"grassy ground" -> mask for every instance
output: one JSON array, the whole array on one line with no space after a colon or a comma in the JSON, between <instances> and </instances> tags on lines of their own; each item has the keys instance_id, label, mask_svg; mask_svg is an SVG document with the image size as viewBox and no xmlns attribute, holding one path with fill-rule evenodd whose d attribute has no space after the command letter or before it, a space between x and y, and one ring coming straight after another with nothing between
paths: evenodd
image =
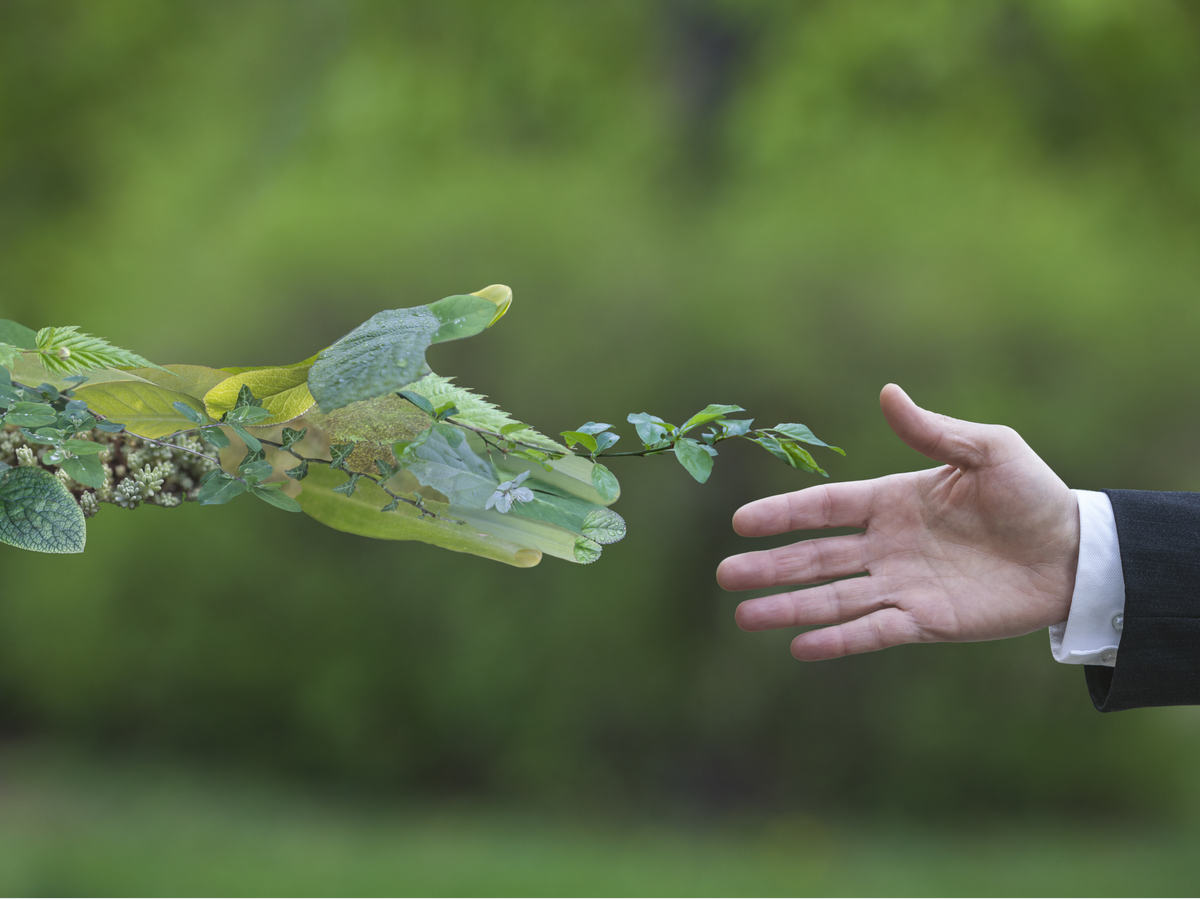
<instances>
[{"instance_id":1,"label":"grassy ground","mask_svg":"<svg viewBox=\"0 0 1200 900\"><path fill-rule=\"evenodd\" d=\"M481 808L365 805L241 779L149 765L88 762L26 752L0 754L0 893L7 895L930 895L1194 895L1200 892L1200 867L1193 856L1199 830L1114 822L1069 825L1012 821L939 828L865 821L830 824L805 816L750 822L588 821Z\"/></svg>"}]
</instances>

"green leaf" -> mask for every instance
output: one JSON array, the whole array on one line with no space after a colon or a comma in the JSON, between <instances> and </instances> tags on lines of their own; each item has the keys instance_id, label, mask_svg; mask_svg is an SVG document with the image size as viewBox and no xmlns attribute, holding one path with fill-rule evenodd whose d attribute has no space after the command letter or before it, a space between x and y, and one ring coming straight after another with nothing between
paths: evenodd
<instances>
[{"instance_id":1,"label":"green leaf","mask_svg":"<svg viewBox=\"0 0 1200 900\"><path fill-rule=\"evenodd\" d=\"M46 370L59 376L77 374L110 367L154 367L153 363L138 355L116 346L101 338L80 332L77 326L42 328L36 335L37 350L42 351L39 361Z\"/></svg>"},{"instance_id":2,"label":"green leaf","mask_svg":"<svg viewBox=\"0 0 1200 900\"><path fill-rule=\"evenodd\" d=\"M83 439L69 439L64 444L64 449L78 456L95 455L103 452L109 448L105 444Z\"/></svg>"},{"instance_id":3,"label":"green leaf","mask_svg":"<svg viewBox=\"0 0 1200 900\"><path fill-rule=\"evenodd\" d=\"M397 392L399 395L416 406L423 412L430 416L435 416L435 411L434 407L430 401L419 393L405 390Z\"/></svg>"},{"instance_id":4,"label":"green leaf","mask_svg":"<svg viewBox=\"0 0 1200 900\"><path fill-rule=\"evenodd\" d=\"M217 449L222 449L230 446L230 440L224 433L220 427L214 425L200 429L199 434L202 439Z\"/></svg>"},{"instance_id":5,"label":"green leaf","mask_svg":"<svg viewBox=\"0 0 1200 900\"><path fill-rule=\"evenodd\" d=\"M176 410L194 423L202 425L206 423L206 418L204 414L197 410L189 403L182 401L175 401L172 405Z\"/></svg>"},{"instance_id":6,"label":"green leaf","mask_svg":"<svg viewBox=\"0 0 1200 900\"><path fill-rule=\"evenodd\" d=\"M845 452L841 448L830 445L817 438L806 425L795 423L784 423L775 425L771 430L795 441L828 448L844 456Z\"/></svg>"},{"instance_id":7,"label":"green leaf","mask_svg":"<svg viewBox=\"0 0 1200 900\"><path fill-rule=\"evenodd\" d=\"M273 467L270 462L260 459L239 465L239 473L249 480L258 482L270 477L273 473Z\"/></svg>"},{"instance_id":8,"label":"green leaf","mask_svg":"<svg viewBox=\"0 0 1200 900\"><path fill-rule=\"evenodd\" d=\"M299 481L303 480L308 475L309 465L308 460L303 460L297 466L292 469L286 470L285 473L289 478Z\"/></svg>"},{"instance_id":9,"label":"green leaf","mask_svg":"<svg viewBox=\"0 0 1200 900\"><path fill-rule=\"evenodd\" d=\"M529 427L525 423L517 422L511 422L500 427L499 434L506 437L514 433L525 429Z\"/></svg>"},{"instance_id":10,"label":"green leaf","mask_svg":"<svg viewBox=\"0 0 1200 900\"><path fill-rule=\"evenodd\" d=\"M307 427L297 430L287 427L283 427L281 435L281 449L286 451L290 449L293 445L304 439L307 432Z\"/></svg>"},{"instance_id":11,"label":"green leaf","mask_svg":"<svg viewBox=\"0 0 1200 900\"><path fill-rule=\"evenodd\" d=\"M127 431L138 436L156 439L194 428L195 422L175 408L174 403L195 404L194 400L187 396L148 382L124 381L86 385L76 390L76 398L87 403L89 409L117 423L123 423Z\"/></svg>"},{"instance_id":12,"label":"green leaf","mask_svg":"<svg viewBox=\"0 0 1200 900\"><path fill-rule=\"evenodd\" d=\"M330 449L331 458L330 469L340 469L344 467L346 459L353 451L355 447L355 442L350 442L343 444L331 444Z\"/></svg>"},{"instance_id":13,"label":"green leaf","mask_svg":"<svg viewBox=\"0 0 1200 900\"><path fill-rule=\"evenodd\" d=\"M389 503L380 509L380 512L386 513L393 512L400 506L400 499L397 497L393 497Z\"/></svg>"},{"instance_id":14,"label":"green leaf","mask_svg":"<svg viewBox=\"0 0 1200 900\"><path fill-rule=\"evenodd\" d=\"M10 406L4 418L5 423L10 425L29 428L51 425L58 421L58 413L49 404L20 401Z\"/></svg>"},{"instance_id":15,"label":"green leaf","mask_svg":"<svg viewBox=\"0 0 1200 900\"><path fill-rule=\"evenodd\" d=\"M362 476L358 473L351 474L346 482L333 488L334 492L347 496L351 496L355 493L358 483Z\"/></svg>"},{"instance_id":16,"label":"green leaf","mask_svg":"<svg viewBox=\"0 0 1200 900\"><path fill-rule=\"evenodd\" d=\"M679 434L683 434L698 426L712 422L722 418L729 413L744 411L742 407L734 405L724 405L710 404L705 409L691 417L679 430Z\"/></svg>"},{"instance_id":17,"label":"green leaf","mask_svg":"<svg viewBox=\"0 0 1200 900\"><path fill-rule=\"evenodd\" d=\"M640 439L647 448L652 447L662 442L667 436L669 425L661 418L645 413L631 414L627 417L627 421L635 426Z\"/></svg>"},{"instance_id":18,"label":"green leaf","mask_svg":"<svg viewBox=\"0 0 1200 900\"><path fill-rule=\"evenodd\" d=\"M582 523L582 532L583 536L600 544L610 544L622 540L626 534L626 525L622 517L610 509L599 507L589 512Z\"/></svg>"},{"instance_id":19,"label":"green leaf","mask_svg":"<svg viewBox=\"0 0 1200 900\"><path fill-rule=\"evenodd\" d=\"M146 368L136 368L114 373L123 376L123 380L132 377L140 378L189 397L200 402L202 407L205 394L217 385L229 377L229 373L223 370L203 366L182 364L170 364L162 367ZM110 373L93 374L92 379L94 383L110 380Z\"/></svg>"},{"instance_id":20,"label":"green leaf","mask_svg":"<svg viewBox=\"0 0 1200 900\"><path fill-rule=\"evenodd\" d=\"M213 474L215 475L203 484L197 495L197 499L200 505L218 505L227 503L241 494L246 490L247 486L241 481L223 472Z\"/></svg>"},{"instance_id":21,"label":"green leaf","mask_svg":"<svg viewBox=\"0 0 1200 900\"><path fill-rule=\"evenodd\" d=\"M674 449L677 458L680 463L697 482L704 483L709 479L713 465L713 458L705 447L692 439L682 438L676 441Z\"/></svg>"},{"instance_id":22,"label":"green leaf","mask_svg":"<svg viewBox=\"0 0 1200 900\"><path fill-rule=\"evenodd\" d=\"M23 402L23 394L17 389L12 387L11 384L0 383L0 408L6 408L15 403Z\"/></svg>"},{"instance_id":23,"label":"green leaf","mask_svg":"<svg viewBox=\"0 0 1200 900\"><path fill-rule=\"evenodd\" d=\"M271 412L263 407L248 405L234 408L226 413L224 421L229 424L248 426L266 427L267 421L273 418Z\"/></svg>"},{"instance_id":24,"label":"green leaf","mask_svg":"<svg viewBox=\"0 0 1200 900\"><path fill-rule=\"evenodd\" d=\"M581 444L591 453L597 452L597 439L591 434L580 431L566 431L561 433L568 447L572 447L577 443Z\"/></svg>"},{"instance_id":25,"label":"green leaf","mask_svg":"<svg viewBox=\"0 0 1200 900\"><path fill-rule=\"evenodd\" d=\"M753 419L725 419L718 424L725 436L732 437L737 437L744 436L748 433L753 422Z\"/></svg>"},{"instance_id":26,"label":"green leaf","mask_svg":"<svg viewBox=\"0 0 1200 900\"><path fill-rule=\"evenodd\" d=\"M448 296L426 307L442 323L429 343L440 343L475 336L489 327L507 310L507 305L498 314L497 303L474 294Z\"/></svg>"},{"instance_id":27,"label":"green leaf","mask_svg":"<svg viewBox=\"0 0 1200 900\"><path fill-rule=\"evenodd\" d=\"M591 472L591 481L596 491L605 502L614 502L619 495L619 482L609 469L600 464L595 464Z\"/></svg>"},{"instance_id":28,"label":"green leaf","mask_svg":"<svg viewBox=\"0 0 1200 900\"><path fill-rule=\"evenodd\" d=\"M454 384L449 379L436 375L430 375L411 385L411 391L427 399L433 408L452 401L459 410L455 417L456 422L495 433L501 433L508 438L537 446L549 452L564 453L566 448L528 426L518 429L503 430L506 426L521 424L516 422L507 414L481 396Z\"/></svg>"},{"instance_id":29,"label":"green leaf","mask_svg":"<svg viewBox=\"0 0 1200 900\"><path fill-rule=\"evenodd\" d=\"M14 362L21 358L21 349L8 343L0 342L0 367L6 368L13 365Z\"/></svg>"},{"instance_id":30,"label":"green leaf","mask_svg":"<svg viewBox=\"0 0 1200 900\"><path fill-rule=\"evenodd\" d=\"M34 466L11 468L0 475L0 541L22 549L48 553L83 553L86 540L86 523L82 511L62 482L48 471Z\"/></svg>"},{"instance_id":31,"label":"green leaf","mask_svg":"<svg viewBox=\"0 0 1200 900\"><path fill-rule=\"evenodd\" d=\"M209 390L204 396L204 403L210 416L217 418L238 406L243 390L249 391L256 399L256 404L269 412L255 422L264 427L274 425L297 418L309 410L315 403L307 383L310 368L316 357L291 366L251 369L231 375Z\"/></svg>"},{"instance_id":32,"label":"green leaf","mask_svg":"<svg viewBox=\"0 0 1200 900\"><path fill-rule=\"evenodd\" d=\"M440 433L434 432L420 445L410 450L411 460L405 468L424 486L433 488L446 496L452 505L482 510L490 496L496 491L499 481L490 463L478 456L465 441L455 448Z\"/></svg>"},{"instance_id":33,"label":"green leaf","mask_svg":"<svg viewBox=\"0 0 1200 900\"><path fill-rule=\"evenodd\" d=\"M282 487L278 482L269 484L256 484L249 487L250 493L268 503L276 507L289 512L302 512L303 510L299 502L282 491Z\"/></svg>"},{"instance_id":34,"label":"green leaf","mask_svg":"<svg viewBox=\"0 0 1200 900\"><path fill-rule=\"evenodd\" d=\"M37 348L37 332L13 321L5 319L0 319L0 341L26 350L31 350Z\"/></svg>"},{"instance_id":35,"label":"green leaf","mask_svg":"<svg viewBox=\"0 0 1200 900\"><path fill-rule=\"evenodd\" d=\"M429 511L438 515L426 515L410 504L392 505L394 501L381 488L370 482L362 483L352 498L332 493L343 477L323 466L314 468L304 482L299 501L304 512L327 526L343 531L374 538L394 540L414 540L495 560L519 567L531 567L539 563L543 553L525 541L528 534L538 531L564 531L525 520L497 523L496 528L507 536L500 537L486 531L491 525L491 516L480 513L479 518L465 523L461 517L450 517L447 505L433 501L426 502ZM390 514L381 515L380 508L390 508ZM568 554L572 544L564 542Z\"/></svg>"},{"instance_id":36,"label":"green leaf","mask_svg":"<svg viewBox=\"0 0 1200 900\"><path fill-rule=\"evenodd\" d=\"M263 445L259 439L248 432L238 424L227 423L229 428L244 442L248 449L255 451L261 450Z\"/></svg>"},{"instance_id":37,"label":"green leaf","mask_svg":"<svg viewBox=\"0 0 1200 900\"><path fill-rule=\"evenodd\" d=\"M606 431L595 435L597 447L597 452L601 452L616 444L620 439L619 435L613 432Z\"/></svg>"},{"instance_id":38,"label":"green leaf","mask_svg":"<svg viewBox=\"0 0 1200 900\"><path fill-rule=\"evenodd\" d=\"M593 563L599 559L603 548L599 543L582 536L576 540L574 548L574 554L576 561L582 564L589 564Z\"/></svg>"},{"instance_id":39,"label":"green leaf","mask_svg":"<svg viewBox=\"0 0 1200 900\"><path fill-rule=\"evenodd\" d=\"M105 474L102 462L94 455L67 458L61 461L61 468L78 483L97 490L102 487L105 481Z\"/></svg>"}]
</instances>

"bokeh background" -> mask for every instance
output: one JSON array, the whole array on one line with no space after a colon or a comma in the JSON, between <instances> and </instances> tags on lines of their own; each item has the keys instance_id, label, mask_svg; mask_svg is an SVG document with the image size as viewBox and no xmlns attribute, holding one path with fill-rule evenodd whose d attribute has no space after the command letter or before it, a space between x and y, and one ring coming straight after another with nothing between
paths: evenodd
<instances>
[{"instance_id":1,"label":"bokeh background","mask_svg":"<svg viewBox=\"0 0 1200 900\"><path fill-rule=\"evenodd\" d=\"M516 293L511 313L485 336L432 349L431 364L548 433L645 410L675 422L711 402L743 404L760 422L801 421L849 453L820 459L839 481L927 466L889 433L877 410L879 387L895 380L929 409L1014 426L1072 487L1200 490L1200 11L1187 1L738 0L585 3L578 0L180 0L3 0L0 4L0 315L33 326L76 324L163 363L280 364L306 358L376 312L506 282ZM720 557L760 545L733 535L728 518L743 501L815 483L748 445L725 450L705 487L665 457L615 465L631 535L590 568L549 559L527 572L425 546L354 538L246 499L218 508L101 510L83 557L48 558L0 547L0 893L1196 893L1200 879L1185 853L1200 833L1200 714L1189 708L1094 713L1079 669L1052 662L1045 632L997 645L920 646L814 665L791 660L788 634L742 634L712 574Z\"/></svg>"}]
</instances>

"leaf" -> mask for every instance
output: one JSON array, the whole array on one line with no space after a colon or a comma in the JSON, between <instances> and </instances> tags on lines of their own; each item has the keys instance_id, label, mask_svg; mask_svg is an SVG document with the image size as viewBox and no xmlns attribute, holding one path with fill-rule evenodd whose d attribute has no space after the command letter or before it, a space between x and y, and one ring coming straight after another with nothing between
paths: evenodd
<instances>
[{"instance_id":1,"label":"leaf","mask_svg":"<svg viewBox=\"0 0 1200 900\"><path fill-rule=\"evenodd\" d=\"M355 442L349 442L344 444L331 444L330 449L331 458L330 469L340 469L344 467L345 461L355 448Z\"/></svg>"},{"instance_id":2,"label":"leaf","mask_svg":"<svg viewBox=\"0 0 1200 900\"><path fill-rule=\"evenodd\" d=\"M214 425L203 428L199 430L199 434L202 439L217 449L222 449L230 446L230 440L219 427Z\"/></svg>"},{"instance_id":3,"label":"leaf","mask_svg":"<svg viewBox=\"0 0 1200 900\"><path fill-rule=\"evenodd\" d=\"M228 423L228 426L234 433L238 437L244 442L248 449L255 451L261 450L263 445L259 439L248 432L244 428L237 424Z\"/></svg>"},{"instance_id":4,"label":"leaf","mask_svg":"<svg viewBox=\"0 0 1200 900\"><path fill-rule=\"evenodd\" d=\"M21 349L8 343L0 342L0 367L7 368L12 365L16 361L21 358Z\"/></svg>"},{"instance_id":5,"label":"leaf","mask_svg":"<svg viewBox=\"0 0 1200 900\"><path fill-rule=\"evenodd\" d=\"M744 436L748 433L753 422L753 419L725 419L718 424L721 429L723 434L730 437L737 437Z\"/></svg>"},{"instance_id":6,"label":"leaf","mask_svg":"<svg viewBox=\"0 0 1200 900\"><path fill-rule=\"evenodd\" d=\"M430 416L435 416L435 410L433 404L426 398L420 394L412 391L405 390L398 392L400 396L404 398L419 408L423 412Z\"/></svg>"},{"instance_id":7,"label":"leaf","mask_svg":"<svg viewBox=\"0 0 1200 900\"><path fill-rule=\"evenodd\" d=\"M206 393L229 377L229 373L223 370L204 366L181 364L170 364L160 368L135 368L119 374L126 376L135 376L173 391L184 394L202 402ZM106 372L101 375L92 374L92 383L100 383L100 379L108 377Z\"/></svg>"},{"instance_id":8,"label":"leaf","mask_svg":"<svg viewBox=\"0 0 1200 900\"><path fill-rule=\"evenodd\" d=\"M626 525L622 517L610 509L600 507L592 510L585 518L582 525L582 535L600 544L610 544L622 540L626 534Z\"/></svg>"},{"instance_id":9,"label":"leaf","mask_svg":"<svg viewBox=\"0 0 1200 900\"><path fill-rule=\"evenodd\" d=\"M257 484L249 486L250 493L268 503L276 507L289 512L303 512L302 507L298 501L283 492L279 483Z\"/></svg>"},{"instance_id":10,"label":"leaf","mask_svg":"<svg viewBox=\"0 0 1200 900\"><path fill-rule=\"evenodd\" d=\"M270 411L263 407L251 405L245 405L233 408L224 414L224 421L228 424L257 427L264 427L264 421L272 417Z\"/></svg>"},{"instance_id":11,"label":"leaf","mask_svg":"<svg viewBox=\"0 0 1200 900\"><path fill-rule=\"evenodd\" d=\"M22 402L22 393L17 389L12 387L10 383L0 383L0 408L6 408L15 403Z\"/></svg>"},{"instance_id":12,"label":"leaf","mask_svg":"<svg viewBox=\"0 0 1200 900\"><path fill-rule=\"evenodd\" d=\"M267 367L245 371L229 376L204 394L205 406L210 416L218 418L235 407L242 387L249 388L262 406L271 414L261 419L256 425L266 427L292 420L302 415L313 406L315 402L306 381L314 358L295 365L283 367Z\"/></svg>"},{"instance_id":13,"label":"leaf","mask_svg":"<svg viewBox=\"0 0 1200 900\"><path fill-rule=\"evenodd\" d=\"M90 455L63 459L60 465L63 470L78 483L94 489L100 489L105 483L105 472L102 462L95 456Z\"/></svg>"},{"instance_id":14,"label":"leaf","mask_svg":"<svg viewBox=\"0 0 1200 900\"><path fill-rule=\"evenodd\" d=\"M508 307L512 297L509 291L508 300L499 303L494 299L477 295L455 295L425 306L381 311L318 355L308 374L308 386L321 409L327 413L358 401L368 400L404 389L426 372L425 351L430 344L472 336L489 327Z\"/></svg>"},{"instance_id":15,"label":"leaf","mask_svg":"<svg viewBox=\"0 0 1200 900\"><path fill-rule=\"evenodd\" d=\"M601 545L596 542L581 536L576 540L574 548L574 556L577 562L584 564L590 564L596 561L600 558L602 551Z\"/></svg>"},{"instance_id":16,"label":"leaf","mask_svg":"<svg viewBox=\"0 0 1200 900\"><path fill-rule=\"evenodd\" d=\"M292 429L284 426L281 433L281 450L288 450L296 443L304 439L307 432L307 428L303 428L299 430Z\"/></svg>"},{"instance_id":17,"label":"leaf","mask_svg":"<svg viewBox=\"0 0 1200 900\"><path fill-rule=\"evenodd\" d=\"M601 452L616 444L621 438L615 433L606 431L595 435L597 447L597 452Z\"/></svg>"},{"instance_id":18,"label":"leaf","mask_svg":"<svg viewBox=\"0 0 1200 900\"><path fill-rule=\"evenodd\" d=\"M770 430L783 435L793 440L817 446L825 447L845 456L845 452L841 448L830 445L817 438L806 425L795 423L785 423L776 425Z\"/></svg>"},{"instance_id":19,"label":"leaf","mask_svg":"<svg viewBox=\"0 0 1200 900\"><path fill-rule=\"evenodd\" d=\"M682 438L676 441L674 449L677 458L680 463L698 483L704 483L709 479L713 465L713 458L705 447L692 439Z\"/></svg>"},{"instance_id":20,"label":"leaf","mask_svg":"<svg viewBox=\"0 0 1200 900\"><path fill-rule=\"evenodd\" d=\"M87 403L89 409L115 422L124 424L126 430L135 435L155 439L193 428L195 423L174 407L175 402L195 404L194 399L151 383L130 381L86 385L76 391L76 397Z\"/></svg>"},{"instance_id":21,"label":"leaf","mask_svg":"<svg viewBox=\"0 0 1200 900\"><path fill-rule=\"evenodd\" d=\"M86 524L82 511L62 482L48 471L34 466L25 466L7 470L0 477L0 541L22 549L48 553L83 553L86 541Z\"/></svg>"},{"instance_id":22,"label":"leaf","mask_svg":"<svg viewBox=\"0 0 1200 900\"><path fill-rule=\"evenodd\" d=\"M591 435L596 435L614 427L608 423L588 422L574 430L576 431Z\"/></svg>"},{"instance_id":23,"label":"leaf","mask_svg":"<svg viewBox=\"0 0 1200 900\"><path fill-rule=\"evenodd\" d=\"M37 332L11 320L0 319L0 342L6 343L25 350L31 350L37 348Z\"/></svg>"},{"instance_id":24,"label":"leaf","mask_svg":"<svg viewBox=\"0 0 1200 900\"><path fill-rule=\"evenodd\" d=\"M253 481L258 482L270 477L273 473L273 465L264 459L258 459L250 462L240 465L238 470L240 474Z\"/></svg>"},{"instance_id":25,"label":"leaf","mask_svg":"<svg viewBox=\"0 0 1200 900\"><path fill-rule=\"evenodd\" d=\"M241 494L246 490L247 486L241 481L224 472L219 472L203 484L197 495L197 499L200 505L218 505L227 503Z\"/></svg>"},{"instance_id":26,"label":"leaf","mask_svg":"<svg viewBox=\"0 0 1200 900\"><path fill-rule=\"evenodd\" d=\"M433 408L452 401L459 411L454 418L459 423L501 434L508 439L534 445L551 452L565 452L563 446L529 427L505 430L507 425L521 425L485 398L455 384L449 379L435 375L429 375L410 386L410 391L427 399Z\"/></svg>"},{"instance_id":27,"label":"leaf","mask_svg":"<svg viewBox=\"0 0 1200 900\"><path fill-rule=\"evenodd\" d=\"M10 406L4 417L5 424L28 428L34 428L54 424L58 418L57 412L49 404L20 401Z\"/></svg>"},{"instance_id":28,"label":"leaf","mask_svg":"<svg viewBox=\"0 0 1200 900\"><path fill-rule=\"evenodd\" d=\"M626 418L630 424L634 424L640 439L647 448L652 447L660 443L666 438L668 431L668 424L661 418L645 413L631 414Z\"/></svg>"},{"instance_id":29,"label":"leaf","mask_svg":"<svg viewBox=\"0 0 1200 900\"><path fill-rule=\"evenodd\" d=\"M572 447L577 443L581 444L591 453L597 452L597 443L596 439L593 435L580 431L566 431L561 433L568 447Z\"/></svg>"},{"instance_id":30,"label":"leaf","mask_svg":"<svg viewBox=\"0 0 1200 900\"><path fill-rule=\"evenodd\" d=\"M591 474L592 483L596 491L605 502L613 502L619 497L619 482L609 469L599 463L593 467Z\"/></svg>"},{"instance_id":31,"label":"leaf","mask_svg":"<svg viewBox=\"0 0 1200 900\"><path fill-rule=\"evenodd\" d=\"M433 488L446 496L452 505L482 510L491 496L497 489L499 481L490 463L478 456L465 441L459 447L453 447L436 431L412 451L413 460L405 467L423 486Z\"/></svg>"},{"instance_id":32,"label":"leaf","mask_svg":"<svg viewBox=\"0 0 1200 900\"><path fill-rule=\"evenodd\" d=\"M78 326L45 327L36 333L36 345L41 354L40 362L47 371L62 376L82 373L109 367L154 367L153 363L136 354L116 346L101 338L80 332Z\"/></svg>"},{"instance_id":33,"label":"leaf","mask_svg":"<svg viewBox=\"0 0 1200 900\"><path fill-rule=\"evenodd\" d=\"M358 483L362 476L358 472L350 475L348 480L342 484L333 488L334 492L347 496L351 496L355 493Z\"/></svg>"},{"instance_id":34,"label":"leaf","mask_svg":"<svg viewBox=\"0 0 1200 900\"><path fill-rule=\"evenodd\" d=\"M292 469L286 470L285 473L288 477L297 481L304 480L308 474L309 464L307 460L303 460L297 466Z\"/></svg>"},{"instance_id":35,"label":"leaf","mask_svg":"<svg viewBox=\"0 0 1200 900\"><path fill-rule=\"evenodd\" d=\"M487 521L463 523L461 517L451 518L446 504L426 500L428 509L438 515L423 515L421 511L408 503L400 504L386 515L379 511L393 500L378 486L369 482L362 483L354 496L347 498L332 491L343 477L324 467L314 467L303 483L303 489L298 499L303 511L325 525L339 530L369 537L392 540L414 540L495 560L519 567L531 567L539 563L543 553L526 543L518 543L486 533ZM524 536L518 528L510 528L506 531L519 538ZM534 526L546 529L550 526Z\"/></svg>"},{"instance_id":36,"label":"leaf","mask_svg":"<svg viewBox=\"0 0 1200 900\"><path fill-rule=\"evenodd\" d=\"M206 421L205 415L186 402L180 401L176 401L171 405L180 413L192 421L193 423L203 425Z\"/></svg>"},{"instance_id":37,"label":"leaf","mask_svg":"<svg viewBox=\"0 0 1200 900\"><path fill-rule=\"evenodd\" d=\"M524 423L518 422L510 422L509 424L502 426L499 430L499 434L505 437L530 427Z\"/></svg>"},{"instance_id":38,"label":"leaf","mask_svg":"<svg viewBox=\"0 0 1200 900\"><path fill-rule=\"evenodd\" d=\"M742 407L734 405L724 405L710 404L705 409L691 417L678 431L681 435L696 427L722 418L729 413L744 411Z\"/></svg>"},{"instance_id":39,"label":"leaf","mask_svg":"<svg viewBox=\"0 0 1200 900\"><path fill-rule=\"evenodd\" d=\"M83 439L69 439L64 444L64 449L78 456L91 455L95 455L103 452L109 448L105 444Z\"/></svg>"}]
</instances>

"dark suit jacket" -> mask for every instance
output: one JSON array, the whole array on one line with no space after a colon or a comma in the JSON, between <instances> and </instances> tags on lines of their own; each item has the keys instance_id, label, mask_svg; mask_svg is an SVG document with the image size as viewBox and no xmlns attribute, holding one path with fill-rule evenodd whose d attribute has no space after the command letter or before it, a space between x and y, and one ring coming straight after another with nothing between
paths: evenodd
<instances>
[{"instance_id":1,"label":"dark suit jacket","mask_svg":"<svg viewBox=\"0 0 1200 900\"><path fill-rule=\"evenodd\" d=\"M1105 491L1113 506L1125 585L1125 610L1116 666L1085 666L1088 687L1097 710L1105 712L1139 707L1200 704L1200 493Z\"/></svg>"}]
</instances>

